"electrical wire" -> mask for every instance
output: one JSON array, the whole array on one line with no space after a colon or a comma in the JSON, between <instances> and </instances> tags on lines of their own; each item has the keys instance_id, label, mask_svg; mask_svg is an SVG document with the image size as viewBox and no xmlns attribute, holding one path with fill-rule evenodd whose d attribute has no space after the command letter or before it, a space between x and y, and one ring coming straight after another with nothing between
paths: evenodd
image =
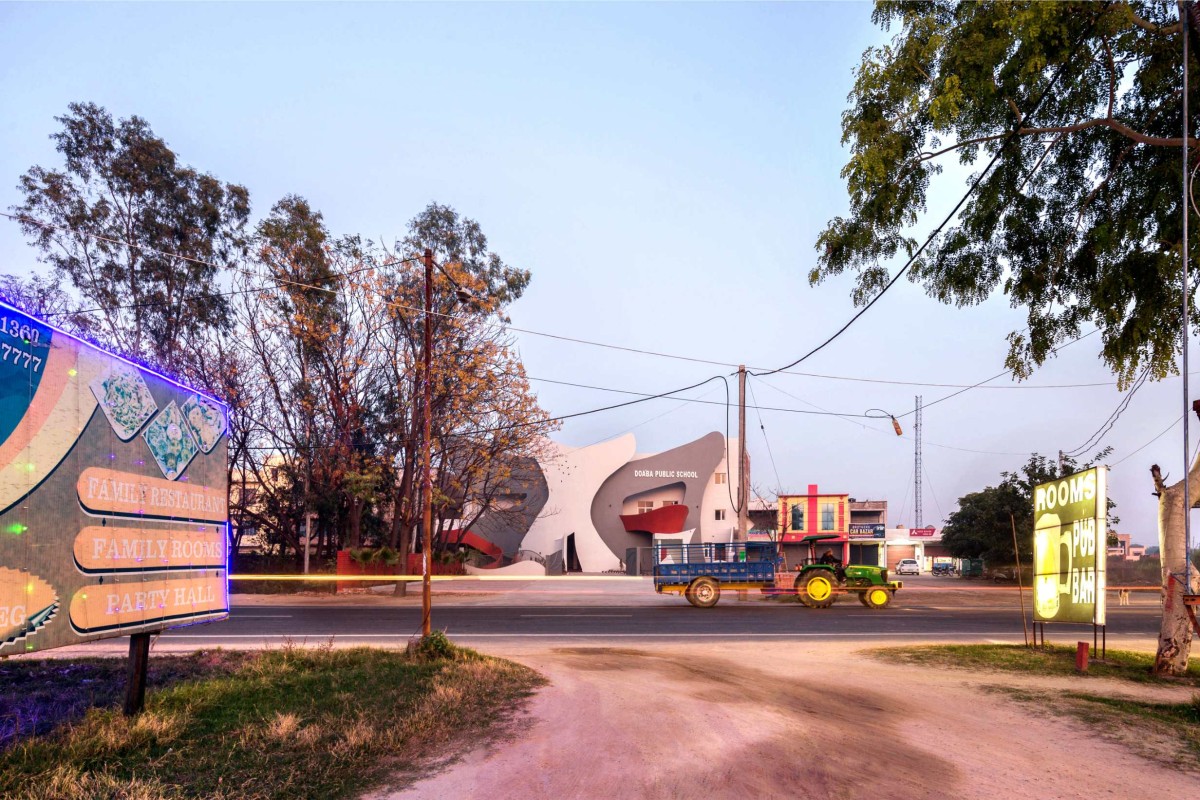
<instances>
[{"instance_id":1,"label":"electrical wire","mask_svg":"<svg viewBox=\"0 0 1200 800\"><path fill-rule=\"evenodd\" d=\"M1110 465L1110 468L1114 468L1123 462L1147 447L1175 428L1183 419L1184 414L1179 416L1173 423L1152 439L1136 449Z\"/></svg>"},{"instance_id":2,"label":"electrical wire","mask_svg":"<svg viewBox=\"0 0 1200 800\"><path fill-rule=\"evenodd\" d=\"M904 386L940 388L984 388L992 390L1054 390L1113 386L1114 382L1105 382L1070 384L989 386L857 377L795 371L784 369L767 371L765 367L749 367L753 375L782 374L830 380ZM234 296L264 291L268 285L284 285L336 294L337 289L309 284L285 278L271 278L246 269L216 263L118 240L88 232L80 232L84 236L146 252L189 261L218 269L229 269L245 275L266 280L267 286L213 293L214 296ZM612 344L524 328L501 322L495 322L498 329L595 347L686 362L733 368L740 365L733 363ZM170 300L146 302L80 309L45 315L51 317L94 313L107 310L127 310L169 304ZM388 261L334 274L330 278L347 277L371 270L420 261L419 256ZM0 212L0 216L64 233L80 233L65 228L18 215ZM384 297L387 307L424 314L424 309L399 303ZM430 310L430 315L446 319L461 319L460 315Z\"/></svg>"},{"instance_id":3,"label":"electrical wire","mask_svg":"<svg viewBox=\"0 0 1200 800\"><path fill-rule=\"evenodd\" d=\"M1069 451L1064 451L1064 455L1071 457L1079 456L1089 449L1099 445L1105 435L1111 431L1116 422L1129 405L1133 397L1145 382L1151 369L1147 366L1135 380L1133 385L1106 420L1088 439L1082 446Z\"/></svg>"},{"instance_id":4,"label":"electrical wire","mask_svg":"<svg viewBox=\"0 0 1200 800\"><path fill-rule=\"evenodd\" d=\"M606 435L599 439L593 441L587 446L591 446L600 442L606 441L631 432L636 429L650 423L669 415L677 412L687 406L691 399L685 399L683 402L661 413L614 434ZM716 386L703 393L699 397L706 397L716 391Z\"/></svg>"},{"instance_id":5,"label":"electrical wire","mask_svg":"<svg viewBox=\"0 0 1200 800\"><path fill-rule=\"evenodd\" d=\"M906 484L906 488L904 497L898 517L902 521L905 517L905 513L907 509L907 504L909 495L913 488L914 483L913 479L915 475L915 464L910 472L910 479Z\"/></svg>"},{"instance_id":6,"label":"electrical wire","mask_svg":"<svg viewBox=\"0 0 1200 800\"><path fill-rule=\"evenodd\" d=\"M652 399L659 396L635 391L605 387L531 376L524 376L527 380L598 391L646 397ZM865 417L868 415L833 412L825 410L815 411L800 409L752 405L747 405L748 408L771 411L821 416ZM712 405L727 405L720 401L708 401L697 398L685 398L682 402Z\"/></svg>"},{"instance_id":7,"label":"electrical wire","mask_svg":"<svg viewBox=\"0 0 1200 800\"><path fill-rule=\"evenodd\" d=\"M1059 66L1045 89L1027 113L1017 121L1016 125L1003 140L988 163L971 184L967 191L941 223L935 228L901 268L867 304L831 336L799 358L782 367L763 373L754 373L759 377L787 370L807 360L833 342L871 308L910 268L925 250L958 213L993 167L1010 143L1016 140L1021 125L1025 124L1037 111L1063 74L1067 65L1072 63L1079 49L1098 21L1097 16L1075 43L1070 54Z\"/></svg>"},{"instance_id":8,"label":"electrical wire","mask_svg":"<svg viewBox=\"0 0 1200 800\"><path fill-rule=\"evenodd\" d=\"M938 509L940 520L944 522L945 516L941 508L930 476L926 465L922 462L923 471L925 474L925 480L929 487L931 497L934 499L935 505Z\"/></svg>"},{"instance_id":9,"label":"electrical wire","mask_svg":"<svg viewBox=\"0 0 1200 800\"><path fill-rule=\"evenodd\" d=\"M731 484L729 480L729 465L731 461L729 446L730 438L729 416L731 406L729 384L727 377L721 376L725 389L725 459L727 467L726 480L727 494L735 514L741 515L741 506L734 498ZM739 463L739 494L742 481L740 471L744 465ZM744 442L739 442L739 452L744 448ZM748 502L748 498L743 498L743 502Z\"/></svg>"},{"instance_id":10,"label":"electrical wire","mask_svg":"<svg viewBox=\"0 0 1200 800\"><path fill-rule=\"evenodd\" d=\"M759 425L769 457L776 479L776 494L778 495L782 490L782 483L770 443L769 438L766 432L762 417L761 410L758 410ZM750 393L754 408L759 409L758 403L753 390L753 385L748 379L747 384Z\"/></svg>"},{"instance_id":11,"label":"electrical wire","mask_svg":"<svg viewBox=\"0 0 1200 800\"><path fill-rule=\"evenodd\" d=\"M980 387L985 384L1011 373L1011 369L996 374L977 383L966 387L922 406L923 410L956 397L966 392ZM1088 333L1054 348L1050 351L1055 354L1063 349L1097 333L1100 329L1094 329ZM903 418L915 413L915 409L899 415L898 418Z\"/></svg>"}]
</instances>

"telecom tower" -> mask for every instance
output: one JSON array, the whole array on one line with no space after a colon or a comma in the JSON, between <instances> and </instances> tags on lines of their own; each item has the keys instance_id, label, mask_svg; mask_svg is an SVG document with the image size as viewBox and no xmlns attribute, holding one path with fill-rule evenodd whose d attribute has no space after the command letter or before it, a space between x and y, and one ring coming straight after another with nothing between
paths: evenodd
<instances>
[{"instance_id":1,"label":"telecom tower","mask_svg":"<svg viewBox=\"0 0 1200 800\"><path fill-rule=\"evenodd\" d=\"M915 508L915 528L923 528L922 489L922 396L916 396L915 415L915 476L914 492Z\"/></svg>"}]
</instances>

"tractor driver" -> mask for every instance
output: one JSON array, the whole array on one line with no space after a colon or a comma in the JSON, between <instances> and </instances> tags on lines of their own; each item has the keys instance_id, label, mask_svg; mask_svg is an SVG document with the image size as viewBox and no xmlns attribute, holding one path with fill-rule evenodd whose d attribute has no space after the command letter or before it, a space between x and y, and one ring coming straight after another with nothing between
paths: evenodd
<instances>
[{"instance_id":1,"label":"tractor driver","mask_svg":"<svg viewBox=\"0 0 1200 800\"><path fill-rule=\"evenodd\" d=\"M819 559L819 563L830 565L839 565L841 560L836 557L831 549L827 549Z\"/></svg>"}]
</instances>

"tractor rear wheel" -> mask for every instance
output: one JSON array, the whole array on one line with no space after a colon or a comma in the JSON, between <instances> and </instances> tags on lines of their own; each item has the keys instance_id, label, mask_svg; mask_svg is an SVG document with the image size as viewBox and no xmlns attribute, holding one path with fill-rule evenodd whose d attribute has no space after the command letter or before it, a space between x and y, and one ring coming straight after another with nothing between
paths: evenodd
<instances>
[{"instance_id":1,"label":"tractor rear wheel","mask_svg":"<svg viewBox=\"0 0 1200 800\"><path fill-rule=\"evenodd\" d=\"M711 608L718 603L720 596L720 587L717 581L708 577L701 577L694 580L689 586L686 592L686 597L691 604L698 608Z\"/></svg>"},{"instance_id":2,"label":"tractor rear wheel","mask_svg":"<svg viewBox=\"0 0 1200 800\"><path fill-rule=\"evenodd\" d=\"M862 592L860 596L864 605L873 609L881 609L886 608L890 605L893 595L892 591L886 587L876 586Z\"/></svg>"},{"instance_id":3,"label":"tractor rear wheel","mask_svg":"<svg viewBox=\"0 0 1200 800\"><path fill-rule=\"evenodd\" d=\"M835 600L836 579L830 570L818 569L801 576L797 582L801 601L807 606L813 608L829 608Z\"/></svg>"}]
</instances>

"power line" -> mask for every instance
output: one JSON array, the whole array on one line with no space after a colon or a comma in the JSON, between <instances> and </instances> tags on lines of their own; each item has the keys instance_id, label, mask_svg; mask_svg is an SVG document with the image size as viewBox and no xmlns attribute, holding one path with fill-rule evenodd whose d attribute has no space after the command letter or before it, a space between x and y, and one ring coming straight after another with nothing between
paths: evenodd
<instances>
[{"instance_id":1,"label":"power line","mask_svg":"<svg viewBox=\"0 0 1200 800\"><path fill-rule=\"evenodd\" d=\"M905 273L956 215L982 182L1008 145L1017 138L1020 127L1034 115L1064 72L1067 65L1072 62L1084 40L1094 27L1099 18L1097 17L1077 41L1068 57L1061 63L1043 92L1027 113L1016 124L1001 143L992 158L971 184L967 191L941 223L937 226L897 273L867 304L831 336L799 358L780 368L760 374L769 375L789 369L803 362L823 349L835 340L850 327L878 301Z\"/></svg>"},{"instance_id":2,"label":"power line","mask_svg":"<svg viewBox=\"0 0 1200 800\"><path fill-rule=\"evenodd\" d=\"M591 385L531 376L525 376L527 380L598 391L638 396L652 399L663 396L658 394L653 394L621 389ZM752 405L746 407L762 410L821 416L860 417L866 417L866 414L848 414L829 411L813 411L798 409ZM682 398L683 402L713 405L728 405L720 401L703 400L698 398Z\"/></svg>"},{"instance_id":3,"label":"power line","mask_svg":"<svg viewBox=\"0 0 1200 800\"><path fill-rule=\"evenodd\" d=\"M1127 393L1118 404L1114 410L1096 432L1091 435L1084 444L1079 447L1064 453L1068 457L1075 457L1092 447L1099 445L1103 438L1112 428L1121 415L1126 409L1139 388L1144 384L1151 369L1147 366L1138 377Z\"/></svg>"},{"instance_id":4,"label":"power line","mask_svg":"<svg viewBox=\"0 0 1200 800\"><path fill-rule=\"evenodd\" d=\"M758 415L760 426L769 457L776 479L776 493L778 494L782 489L782 483L765 428L760 409ZM750 391L752 401L755 405L751 407L759 408L755 394L753 390L753 384L748 381L747 385Z\"/></svg>"},{"instance_id":5,"label":"power line","mask_svg":"<svg viewBox=\"0 0 1200 800\"><path fill-rule=\"evenodd\" d=\"M963 388L957 391L924 405L925 408L938 404L958 396L972 389L978 388L983 385L1006 375L1011 374L1012 370L1010 369L996 374L977 383ZM1061 350L1086 338L1097 333L1099 329L1094 329L1088 333L1054 348L1052 352L1056 354ZM916 410L897 415L899 419L915 413Z\"/></svg>"},{"instance_id":6,"label":"power line","mask_svg":"<svg viewBox=\"0 0 1200 800\"><path fill-rule=\"evenodd\" d=\"M629 433L638 428L674 413L687 406L691 399L685 399L684 401L673 407L663 412L623 430L618 433L605 436L592 442L589 446L611 439L624 434ZM716 390L715 387L701 394L700 397L706 397Z\"/></svg>"},{"instance_id":7,"label":"power line","mask_svg":"<svg viewBox=\"0 0 1200 800\"><path fill-rule=\"evenodd\" d=\"M932 484L932 480L928 471L927 466L923 465L923 469L926 481L929 485L931 495L939 512L939 518L941 522L944 522L945 516L937 497L936 492Z\"/></svg>"},{"instance_id":8,"label":"power line","mask_svg":"<svg viewBox=\"0 0 1200 800\"><path fill-rule=\"evenodd\" d=\"M219 269L227 269L250 277L262 279L273 286L285 285L333 294L338 293L336 288L315 285L281 277L270 277L231 264L223 265L184 255L119 240L89 232L79 232L19 215L0 212L0 216L63 233L76 233L91 238L145 252L188 261ZM725 367L736 368L738 364L602 342L524 328L497 321L494 325L499 329L578 344L667 359ZM971 385L823 374L780 369L750 374L782 374L821 379L890 385L941 388L981 388L979 384ZM52 317L87 314L110 310L126 310L171 304L164 300L71 310L46 315ZM1086 388L1113 386L1113 382L982 387L993 390L1048 390ZM418 256L372 264L352 270L331 274L331 278L345 278L368 271L418 261ZM266 290L265 286L212 293L214 296L235 296L260 292ZM424 314L424 309L404 304L382 297L388 307ZM447 319L461 319L459 315L429 310L430 315ZM767 370L763 367L750 367L751 370Z\"/></svg>"},{"instance_id":9,"label":"power line","mask_svg":"<svg viewBox=\"0 0 1200 800\"><path fill-rule=\"evenodd\" d=\"M1112 464L1109 467L1115 467L1147 447L1175 428L1183 419L1185 415L1182 415L1173 422L1173 423L1152 439Z\"/></svg>"}]
</instances>

